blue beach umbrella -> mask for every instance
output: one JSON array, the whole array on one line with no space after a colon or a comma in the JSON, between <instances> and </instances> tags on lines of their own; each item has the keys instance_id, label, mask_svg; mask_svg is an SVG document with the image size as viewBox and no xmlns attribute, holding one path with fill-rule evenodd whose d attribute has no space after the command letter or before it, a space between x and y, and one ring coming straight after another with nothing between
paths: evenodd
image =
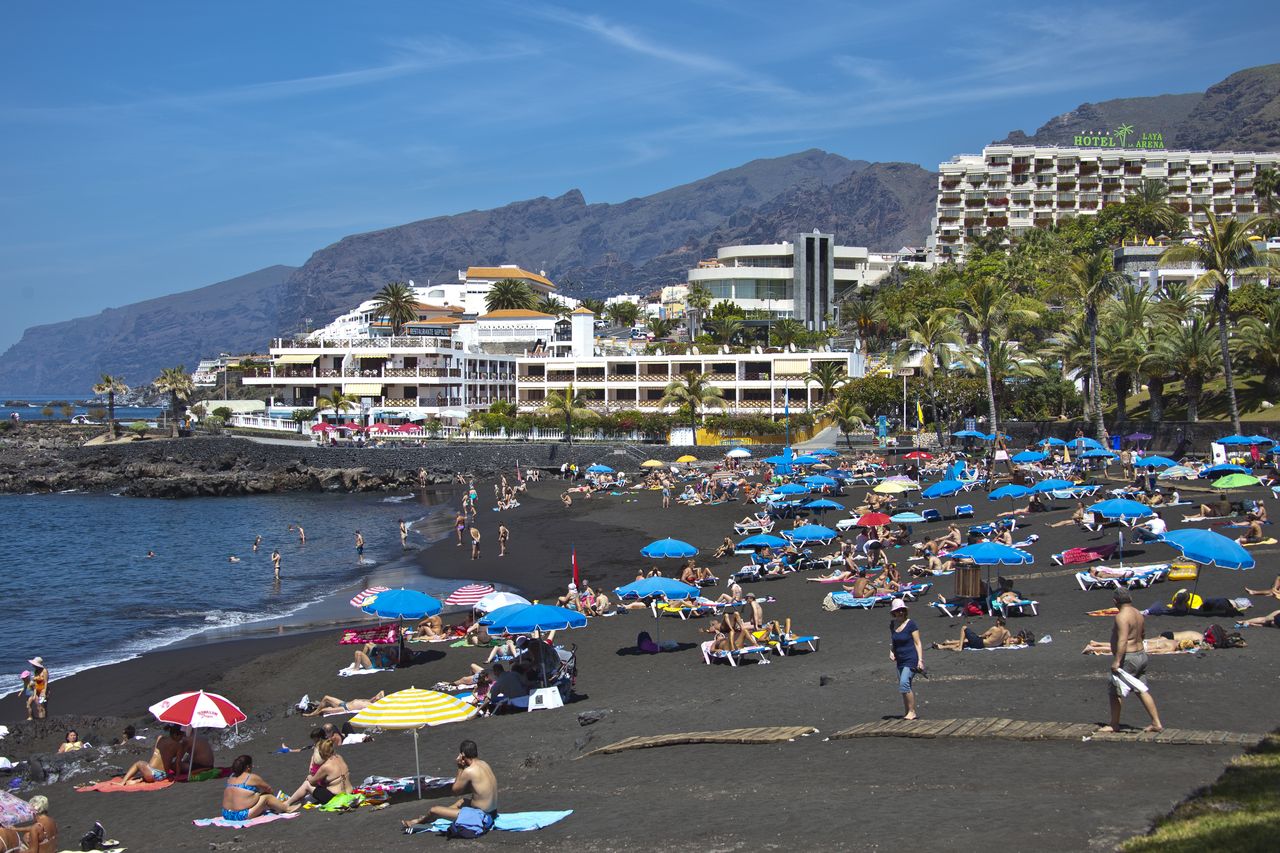
<instances>
[{"instance_id":1,"label":"blue beach umbrella","mask_svg":"<svg viewBox=\"0 0 1280 853\"><path fill-rule=\"evenodd\" d=\"M809 524L784 532L785 536L795 542L826 541L837 537L837 532L824 526Z\"/></svg>"},{"instance_id":2,"label":"blue beach umbrella","mask_svg":"<svg viewBox=\"0 0 1280 853\"><path fill-rule=\"evenodd\" d=\"M1149 517L1155 514L1151 507L1136 501L1124 499L1112 499L1099 502L1088 507L1086 511L1110 520L1132 520Z\"/></svg>"},{"instance_id":3,"label":"blue beach umbrella","mask_svg":"<svg viewBox=\"0 0 1280 853\"><path fill-rule=\"evenodd\" d=\"M1087 450L1080 454L1080 457L1086 459L1104 459L1113 460L1119 457L1116 454L1101 448Z\"/></svg>"},{"instance_id":4,"label":"blue beach umbrella","mask_svg":"<svg viewBox=\"0 0 1280 853\"><path fill-rule=\"evenodd\" d=\"M918 513L910 512L901 512L890 517L893 522L904 524L917 523L921 523L925 521L924 517Z\"/></svg>"},{"instance_id":5,"label":"blue beach umbrella","mask_svg":"<svg viewBox=\"0 0 1280 853\"><path fill-rule=\"evenodd\" d=\"M1256 434L1247 437L1251 439L1251 444L1275 444L1275 440L1269 437L1258 434Z\"/></svg>"},{"instance_id":6,"label":"blue beach umbrella","mask_svg":"<svg viewBox=\"0 0 1280 853\"><path fill-rule=\"evenodd\" d=\"M770 534L756 534L742 540L738 545L742 547L755 548L778 548L785 547L788 543L786 539Z\"/></svg>"},{"instance_id":7,"label":"blue beach umbrella","mask_svg":"<svg viewBox=\"0 0 1280 853\"><path fill-rule=\"evenodd\" d=\"M964 489L965 484L957 480L944 480L926 487L922 492L923 497L927 499L950 496L958 493Z\"/></svg>"},{"instance_id":8,"label":"blue beach umbrella","mask_svg":"<svg viewBox=\"0 0 1280 853\"><path fill-rule=\"evenodd\" d=\"M998 438L1008 441L1011 437L1006 434L991 433L993 434L985 434L982 436L985 441L994 441Z\"/></svg>"},{"instance_id":9,"label":"blue beach umbrella","mask_svg":"<svg viewBox=\"0 0 1280 853\"><path fill-rule=\"evenodd\" d=\"M982 432L974 430L960 430L962 431L953 432L952 436L956 438L971 438L986 439L986 434Z\"/></svg>"},{"instance_id":10,"label":"blue beach umbrella","mask_svg":"<svg viewBox=\"0 0 1280 853\"><path fill-rule=\"evenodd\" d=\"M808 455L823 457L827 457L827 458L839 456L839 452L830 448L822 448L810 452Z\"/></svg>"},{"instance_id":11,"label":"blue beach umbrella","mask_svg":"<svg viewBox=\"0 0 1280 853\"><path fill-rule=\"evenodd\" d=\"M777 465L786 464L792 462L793 460L784 455L777 455L764 458L762 461L772 465Z\"/></svg>"},{"instance_id":12,"label":"blue beach umbrella","mask_svg":"<svg viewBox=\"0 0 1280 853\"><path fill-rule=\"evenodd\" d=\"M833 478L821 475L811 475L804 478L803 482L809 486L818 487L828 486L833 488L838 483Z\"/></svg>"},{"instance_id":13,"label":"blue beach umbrella","mask_svg":"<svg viewBox=\"0 0 1280 853\"><path fill-rule=\"evenodd\" d=\"M806 494L811 490L801 485L793 483L787 483L773 490L773 493L785 495Z\"/></svg>"},{"instance_id":14,"label":"blue beach umbrella","mask_svg":"<svg viewBox=\"0 0 1280 853\"><path fill-rule=\"evenodd\" d=\"M1163 456L1155 455L1144 457L1134 463L1134 467L1143 468L1163 468L1177 465L1176 461Z\"/></svg>"},{"instance_id":15,"label":"blue beach umbrella","mask_svg":"<svg viewBox=\"0 0 1280 853\"><path fill-rule=\"evenodd\" d=\"M844 507L837 502L826 499L818 499L805 504L804 505L805 508L822 512L835 509L843 509Z\"/></svg>"},{"instance_id":16,"label":"blue beach umbrella","mask_svg":"<svg viewBox=\"0 0 1280 853\"><path fill-rule=\"evenodd\" d=\"M1044 480L1037 483L1031 487L1031 492L1039 494L1044 494L1053 491L1070 488L1074 486L1073 482L1062 479L1054 478Z\"/></svg>"},{"instance_id":17,"label":"blue beach umbrella","mask_svg":"<svg viewBox=\"0 0 1280 853\"><path fill-rule=\"evenodd\" d=\"M658 598L666 600L686 600L699 597L700 591L697 587L683 583L675 579L662 577L650 577L616 588L615 593L623 600L637 600Z\"/></svg>"},{"instance_id":18,"label":"blue beach umbrella","mask_svg":"<svg viewBox=\"0 0 1280 853\"><path fill-rule=\"evenodd\" d=\"M812 455L803 455L792 458L791 464L808 465L816 464L821 461L820 457Z\"/></svg>"},{"instance_id":19,"label":"blue beach umbrella","mask_svg":"<svg viewBox=\"0 0 1280 853\"><path fill-rule=\"evenodd\" d=\"M642 556L652 559L671 559L692 557L698 553L698 549L688 543L671 538L657 540L644 547L641 551Z\"/></svg>"},{"instance_id":20,"label":"blue beach umbrella","mask_svg":"<svg viewBox=\"0 0 1280 853\"><path fill-rule=\"evenodd\" d=\"M480 624L486 627L490 633L505 634L529 634L535 631L560 630L585 627L588 619L585 615L569 609L550 605L534 604L513 604L495 610L480 620Z\"/></svg>"},{"instance_id":21,"label":"blue beach umbrella","mask_svg":"<svg viewBox=\"0 0 1280 853\"><path fill-rule=\"evenodd\" d=\"M401 588L378 593L360 609L365 613L388 619L419 619L439 613L443 606L441 601L420 591Z\"/></svg>"},{"instance_id":22,"label":"blue beach umbrella","mask_svg":"<svg viewBox=\"0 0 1280 853\"><path fill-rule=\"evenodd\" d=\"M993 542L982 542L957 549L950 554L951 558L967 559L978 565L984 566L997 565L1019 565L1033 563L1034 557L1029 552L999 543Z\"/></svg>"},{"instance_id":23,"label":"blue beach umbrella","mask_svg":"<svg viewBox=\"0 0 1280 853\"><path fill-rule=\"evenodd\" d=\"M988 500L999 500L1005 498L1014 499L1024 497L1031 494L1031 489L1020 485L1009 484L998 488L989 493Z\"/></svg>"},{"instance_id":24,"label":"blue beach umbrella","mask_svg":"<svg viewBox=\"0 0 1280 853\"><path fill-rule=\"evenodd\" d=\"M1081 450L1096 450L1103 449L1102 444L1093 438L1081 437L1069 441L1066 446L1078 451Z\"/></svg>"},{"instance_id":25,"label":"blue beach umbrella","mask_svg":"<svg viewBox=\"0 0 1280 853\"><path fill-rule=\"evenodd\" d=\"M1201 529L1190 528L1166 532L1160 540L1181 552L1183 556L1197 563L1205 565L1213 565L1232 570L1245 570L1254 568L1256 562L1254 558L1243 546L1231 539L1215 532Z\"/></svg>"},{"instance_id":26,"label":"blue beach umbrella","mask_svg":"<svg viewBox=\"0 0 1280 853\"><path fill-rule=\"evenodd\" d=\"M1068 445L1066 441L1055 437L1049 437L1038 442L1038 446L1045 447L1059 447Z\"/></svg>"},{"instance_id":27,"label":"blue beach umbrella","mask_svg":"<svg viewBox=\"0 0 1280 853\"><path fill-rule=\"evenodd\" d=\"M1015 463L1033 463L1042 461L1047 458L1047 453L1036 451L1024 451L1011 456L1011 461Z\"/></svg>"},{"instance_id":28,"label":"blue beach umbrella","mask_svg":"<svg viewBox=\"0 0 1280 853\"><path fill-rule=\"evenodd\" d=\"M611 467L598 463L590 466L586 469L586 473L612 473L615 471Z\"/></svg>"},{"instance_id":29,"label":"blue beach umbrella","mask_svg":"<svg viewBox=\"0 0 1280 853\"><path fill-rule=\"evenodd\" d=\"M1206 479L1222 476L1233 473L1245 474L1249 473L1249 469L1239 465L1225 463L1205 468L1200 471L1200 477Z\"/></svg>"},{"instance_id":30,"label":"blue beach umbrella","mask_svg":"<svg viewBox=\"0 0 1280 853\"><path fill-rule=\"evenodd\" d=\"M1215 443L1226 445L1241 445L1245 446L1254 445L1262 443L1273 443L1273 440L1264 436L1256 435L1249 436L1237 434L1216 439Z\"/></svg>"}]
</instances>

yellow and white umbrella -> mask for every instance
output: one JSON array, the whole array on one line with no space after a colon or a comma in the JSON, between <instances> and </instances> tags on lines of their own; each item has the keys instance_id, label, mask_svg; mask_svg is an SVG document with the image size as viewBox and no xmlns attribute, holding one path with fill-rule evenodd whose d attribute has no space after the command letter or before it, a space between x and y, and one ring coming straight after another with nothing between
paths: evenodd
<instances>
[{"instance_id":1,"label":"yellow and white umbrella","mask_svg":"<svg viewBox=\"0 0 1280 853\"><path fill-rule=\"evenodd\" d=\"M641 463L639 467L646 468L658 468L665 467L666 463L655 459L650 459Z\"/></svg>"},{"instance_id":2,"label":"yellow and white umbrella","mask_svg":"<svg viewBox=\"0 0 1280 853\"><path fill-rule=\"evenodd\" d=\"M454 696L436 691L411 688L387 695L355 715L350 721L352 725L389 730L412 730L414 737L416 778L419 799L421 797L421 774L418 747L418 730L424 726L435 726L469 719L478 713L478 708Z\"/></svg>"},{"instance_id":3,"label":"yellow and white umbrella","mask_svg":"<svg viewBox=\"0 0 1280 853\"><path fill-rule=\"evenodd\" d=\"M692 455L686 454L678 458L675 462L682 464L687 464L697 462L698 458Z\"/></svg>"},{"instance_id":4,"label":"yellow and white umbrella","mask_svg":"<svg viewBox=\"0 0 1280 853\"><path fill-rule=\"evenodd\" d=\"M873 489L874 492L884 494L895 494L918 489L919 485L913 482L905 481L894 481L890 480L879 483Z\"/></svg>"}]
</instances>

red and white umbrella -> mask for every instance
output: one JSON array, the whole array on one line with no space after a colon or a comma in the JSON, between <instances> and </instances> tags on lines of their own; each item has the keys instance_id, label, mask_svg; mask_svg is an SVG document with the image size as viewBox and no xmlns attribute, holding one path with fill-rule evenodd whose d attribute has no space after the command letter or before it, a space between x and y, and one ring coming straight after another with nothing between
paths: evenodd
<instances>
[{"instance_id":1,"label":"red and white umbrella","mask_svg":"<svg viewBox=\"0 0 1280 853\"><path fill-rule=\"evenodd\" d=\"M161 722L186 726L210 728L225 728L246 720L246 716L238 707L221 695L200 691L177 694L152 706L148 710Z\"/></svg>"},{"instance_id":2,"label":"red and white umbrella","mask_svg":"<svg viewBox=\"0 0 1280 853\"><path fill-rule=\"evenodd\" d=\"M383 433L394 432L395 428L387 424L380 422L376 422L368 427L369 432Z\"/></svg>"},{"instance_id":3,"label":"red and white umbrella","mask_svg":"<svg viewBox=\"0 0 1280 853\"><path fill-rule=\"evenodd\" d=\"M472 607L483 598L491 593L495 592L495 588L488 584L469 584L459 588L449 595L444 601L445 605L452 605Z\"/></svg>"},{"instance_id":4,"label":"red and white umbrella","mask_svg":"<svg viewBox=\"0 0 1280 853\"><path fill-rule=\"evenodd\" d=\"M421 427L418 424L407 422L400 425L396 428L398 432L407 434L421 431Z\"/></svg>"},{"instance_id":5,"label":"red and white umbrella","mask_svg":"<svg viewBox=\"0 0 1280 853\"><path fill-rule=\"evenodd\" d=\"M319 433L322 432L329 432L333 431L337 428L326 422L321 422L311 427L311 431Z\"/></svg>"},{"instance_id":6,"label":"red and white umbrella","mask_svg":"<svg viewBox=\"0 0 1280 853\"><path fill-rule=\"evenodd\" d=\"M388 591L388 588L383 586L373 586L364 590L351 599L350 604L357 608L362 608L372 600L379 593Z\"/></svg>"}]
</instances>

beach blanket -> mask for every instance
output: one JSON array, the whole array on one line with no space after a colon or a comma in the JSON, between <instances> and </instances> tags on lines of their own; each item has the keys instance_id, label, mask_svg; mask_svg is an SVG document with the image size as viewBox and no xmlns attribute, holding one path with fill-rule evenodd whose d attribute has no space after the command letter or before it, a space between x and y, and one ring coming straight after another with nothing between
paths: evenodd
<instances>
[{"instance_id":1,"label":"beach blanket","mask_svg":"<svg viewBox=\"0 0 1280 853\"><path fill-rule=\"evenodd\" d=\"M493 831L511 831L518 832L538 830L559 822L573 813L573 810L559 811L499 813L493 827ZM413 827L412 833L433 832L444 834L452 823L446 819L438 819L432 823Z\"/></svg>"},{"instance_id":2,"label":"beach blanket","mask_svg":"<svg viewBox=\"0 0 1280 853\"><path fill-rule=\"evenodd\" d=\"M395 793L408 793L416 791L416 782L415 777L401 777L397 778L377 776L371 776L364 779L361 784L355 787L354 792L369 796L377 796ZM425 776L421 780L423 790L452 786L456 777L441 777Z\"/></svg>"},{"instance_id":3,"label":"beach blanket","mask_svg":"<svg viewBox=\"0 0 1280 853\"><path fill-rule=\"evenodd\" d=\"M1087 616L1100 617L1113 616L1119 613L1119 609L1116 607L1111 607L1087 612Z\"/></svg>"},{"instance_id":4,"label":"beach blanket","mask_svg":"<svg viewBox=\"0 0 1280 853\"><path fill-rule=\"evenodd\" d=\"M244 821L228 821L220 816L215 818L194 820L193 824L198 827L206 827L211 826L241 829L277 821L297 818L300 814L296 812L289 814L266 814Z\"/></svg>"},{"instance_id":5,"label":"beach blanket","mask_svg":"<svg viewBox=\"0 0 1280 853\"><path fill-rule=\"evenodd\" d=\"M398 640L398 626L391 624L368 627L348 629L344 631L339 641L339 645L361 645L371 642L377 644L395 644Z\"/></svg>"},{"instance_id":6,"label":"beach blanket","mask_svg":"<svg viewBox=\"0 0 1280 853\"><path fill-rule=\"evenodd\" d=\"M1078 547L1065 550L1057 557L1061 565L1070 565L1108 559L1113 555L1117 548L1116 544Z\"/></svg>"},{"instance_id":7,"label":"beach blanket","mask_svg":"<svg viewBox=\"0 0 1280 853\"><path fill-rule=\"evenodd\" d=\"M390 669L374 668L361 668L353 663L339 670L337 674L342 677L347 677L372 674L391 671Z\"/></svg>"},{"instance_id":8,"label":"beach blanket","mask_svg":"<svg viewBox=\"0 0 1280 853\"><path fill-rule=\"evenodd\" d=\"M1251 547L1271 545L1277 544L1277 538L1267 538L1256 542L1249 542L1241 543L1246 547Z\"/></svg>"},{"instance_id":9,"label":"beach blanket","mask_svg":"<svg viewBox=\"0 0 1280 853\"><path fill-rule=\"evenodd\" d=\"M322 713L322 716L327 717L345 715L353 715L358 712L339 708L337 709L333 709L327 710Z\"/></svg>"},{"instance_id":10,"label":"beach blanket","mask_svg":"<svg viewBox=\"0 0 1280 853\"><path fill-rule=\"evenodd\" d=\"M977 648L967 647L963 650L967 651L984 651L1007 650L1019 650L1029 648L1031 647L1027 644L1021 644L1017 645L989 647L985 647L980 649Z\"/></svg>"},{"instance_id":11,"label":"beach blanket","mask_svg":"<svg viewBox=\"0 0 1280 853\"><path fill-rule=\"evenodd\" d=\"M179 771L172 779L177 782L198 782L209 781L227 777L231 775L231 771L229 767L216 767L213 768L197 771L189 777L185 772Z\"/></svg>"},{"instance_id":12,"label":"beach blanket","mask_svg":"<svg viewBox=\"0 0 1280 853\"><path fill-rule=\"evenodd\" d=\"M75 788L75 792L98 792L105 793L122 792L153 791L160 790L171 786L175 783L170 779L150 783L144 782L127 785L122 784L123 777L118 776L111 779Z\"/></svg>"}]
</instances>

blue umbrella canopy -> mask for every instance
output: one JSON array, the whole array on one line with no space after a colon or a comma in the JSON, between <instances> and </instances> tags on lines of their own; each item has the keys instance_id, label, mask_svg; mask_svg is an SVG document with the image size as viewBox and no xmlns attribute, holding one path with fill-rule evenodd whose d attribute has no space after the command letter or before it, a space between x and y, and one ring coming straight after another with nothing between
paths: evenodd
<instances>
[{"instance_id":1,"label":"blue umbrella canopy","mask_svg":"<svg viewBox=\"0 0 1280 853\"><path fill-rule=\"evenodd\" d=\"M769 464L774 465L786 464L792 462L793 460L784 455L776 455L774 456L767 457L761 461Z\"/></svg>"},{"instance_id":2,"label":"blue umbrella canopy","mask_svg":"<svg viewBox=\"0 0 1280 853\"><path fill-rule=\"evenodd\" d=\"M1058 490L1071 488L1075 485L1073 482L1062 479L1055 478L1041 481L1030 488L1033 493L1042 494Z\"/></svg>"},{"instance_id":3,"label":"blue umbrella canopy","mask_svg":"<svg viewBox=\"0 0 1280 853\"><path fill-rule=\"evenodd\" d=\"M1036 451L1023 451L1012 456L1011 459L1014 463L1031 463L1043 461L1047 458L1047 453Z\"/></svg>"},{"instance_id":4,"label":"blue umbrella canopy","mask_svg":"<svg viewBox=\"0 0 1280 853\"><path fill-rule=\"evenodd\" d=\"M614 469L605 465L596 463L590 466L586 469L586 473L613 473Z\"/></svg>"},{"instance_id":5,"label":"blue umbrella canopy","mask_svg":"<svg viewBox=\"0 0 1280 853\"><path fill-rule=\"evenodd\" d=\"M649 577L614 589L616 593L621 599L632 600L659 598L669 600L685 600L700 596L700 591L697 587L683 583L674 579L662 577Z\"/></svg>"},{"instance_id":6,"label":"blue umbrella canopy","mask_svg":"<svg viewBox=\"0 0 1280 853\"><path fill-rule=\"evenodd\" d=\"M1094 450L1103 449L1102 445L1096 440L1092 438L1082 437L1070 440L1066 445L1075 450Z\"/></svg>"},{"instance_id":7,"label":"blue umbrella canopy","mask_svg":"<svg viewBox=\"0 0 1280 853\"><path fill-rule=\"evenodd\" d=\"M986 439L986 434L982 432L974 430L960 430L962 431L953 432L951 436L959 438L975 438Z\"/></svg>"},{"instance_id":8,"label":"blue umbrella canopy","mask_svg":"<svg viewBox=\"0 0 1280 853\"><path fill-rule=\"evenodd\" d=\"M770 534L756 534L742 540L739 545L743 547L754 548L761 548L765 547L776 548L785 547L788 543L786 539Z\"/></svg>"},{"instance_id":9,"label":"blue umbrella canopy","mask_svg":"<svg viewBox=\"0 0 1280 853\"><path fill-rule=\"evenodd\" d=\"M1249 437L1252 444L1275 444L1275 440L1269 437L1258 434L1255 434Z\"/></svg>"},{"instance_id":10,"label":"blue umbrella canopy","mask_svg":"<svg viewBox=\"0 0 1280 853\"><path fill-rule=\"evenodd\" d=\"M822 511L836 509L843 509L843 506L837 502L825 499L820 499L804 504L805 508Z\"/></svg>"},{"instance_id":11,"label":"blue umbrella canopy","mask_svg":"<svg viewBox=\"0 0 1280 853\"><path fill-rule=\"evenodd\" d=\"M1160 540L1180 551L1184 557L1198 563L1236 570L1252 569L1256 564L1254 557L1241 545L1230 538L1209 530L1191 528L1166 532Z\"/></svg>"},{"instance_id":12,"label":"blue umbrella canopy","mask_svg":"<svg viewBox=\"0 0 1280 853\"><path fill-rule=\"evenodd\" d=\"M948 496L956 494L964 489L965 484L957 480L944 480L926 487L922 492L923 497L929 499Z\"/></svg>"},{"instance_id":13,"label":"blue umbrella canopy","mask_svg":"<svg viewBox=\"0 0 1280 853\"><path fill-rule=\"evenodd\" d=\"M1197 476L1197 472L1186 466L1178 465L1163 470L1158 476L1162 479L1187 478L1193 478Z\"/></svg>"},{"instance_id":14,"label":"blue umbrella canopy","mask_svg":"<svg viewBox=\"0 0 1280 853\"><path fill-rule=\"evenodd\" d=\"M978 565L1017 565L1033 563L1034 557L1029 552L999 543L991 542L984 542L963 547L951 552L950 557L970 560Z\"/></svg>"},{"instance_id":15,"label":"blue umbrella canopy","mask_svg":"<svg viewBox=\"0 0 1280 853\"><path fill-rule=\"evenodd\" d=\"M775 494L791 495L796 494L805 494L809 492L809 489L801 485L793 483L787 483L773 490Z\"/></svg>"},{"instance_id":16,"label":"blue umbrella canopy","mask_svg":"<svg viewBox=\"0 0 1280 853\"><path fill-rule=\"evenodd\" d=\"M836 531L824 526L809 524L789 531L785 531L785 535L792 540L798 542L804 542L828 540L838 537Z\"/></svg>"},{"instance_id":17,"label":"blue umbrella canopy","mask_svg":"<svg viewBox=\"0 0 1280 853\"><path fill-rule=\"evenodd\" d=\"M1010 436L1006 434L993 433L991 434L985 434L982 436L985 441L994 441L1000 439L1009 440Z\"/></svg>"},{"instance_id":18,"label":"blue umbrella canopy","mask_svg":"<svg viewBox=\"0 0 1280 853\"><path fill-rule=\"evenodd\" d=\"M1054 437L1049 437L1042 440L1038 443L1038 446L1045 447L1066 446L1067 442L1062 439Z\"/></svg>"},{"instance_id":19,"label":"blue umbrella canopy","mask_svg":"<svg viewBox=\"0 0 1280 853\"><path fill-rule=\"evenodd\" d=\"M1009 484L998 488L990 492L988 496L989 500L997 500L1005 498L1020 498L1031 494L1031 489L1020 485Z\"/></svg>"},{"instance_id":20,"label":"blue umbrella canopy","mask_svg":"<svg viewBox=\"0 0 1280 853\"><path fill-rule=\"evenodd\" d=\"M803 482L808 485L817 487L828 486L834 486L838 483L833 478L821 475L811 475L804 478Z\"/></svg>"},{"instance_id":21,"label":"blue umbrella canopy","mask_svg":"<svg viewBox=\"0 0 1280 853\"><path fill-rule=\"evenodd\" d=\"M820 457L812 455L801 455L790 460L792 464L808 465L815 464L821 461Z\"/></svg>"},{"instance_id":22,"label":"blue umbrella canopy","mask_svg":"<svg viewBox=\"0 0 1280 853\"><path fill-rule=\"evenodd\" d=\"M839 456L839 452L830 448L822 448L810 452L808 455L823 457L834 457Z\"/></svg>"},{"instance_id":23,"label":"blue umbrella canopy","mask_svg":"<svg viewBox=\"0 0 1280 853\"><path fill-rule=\"evenodd\" d=\"M1155 514L1151 507L1136 501L1124 499L1112 499L1099 502L1088 507L1086 510L1109 520L1129 520L1148 517Z\"/></svg>"},{"instance_id":24,"label":"blue umbrella canopy","mask_svg":"<svg viewBox=\"0 0 1280 853\"><path fill-rule=\"evenodd\" d=\"M588 617L575 611L556 606L536 604L514 604L496 609L480 620L480 624L486 627L490 633L507 634L529 634L535 631L547 631L586 627Z\"/></svg>"},{"instance_id":25,"label":"blue umbrella canopy","mask_svg":"<svg viewBox=\"0 0 1280 853\"><path fill-rule=\"evenodd\" d=\"M1146 456L1134 462L1134 467L1145 468L1163 468L1177 465L1176 461L1163 456L1155 455L1150 456Z\"/></svg>"},{"instance_id":26,"label":"blue umbrella canopy","mask_svg":"<svg viewBox=\"0 0 1280 853\"><path fill-rule=\"evenodd\" d=\"M661 539L657 540L644 547L641 551L642 556L652 559L677 558L685 558L697 555L698 549L688 543L671 538Z\"/></svg>"},{"instance_id":27,"label":"blue umbrella canopy","mask_svg":"<svg viewBox=\"0 0 1280 853\"><path fill-rule=\"evenodd\" d=\"M401 588L378 593L361 608L363 612L387 619L419 619L439 613L443 606L441 601L420 591Z\"/></svg>"},{"instance_id":28,"label":"blue umbrella canopy","mask_svg":"<svg viewBox=\"0 0 1280 853\"><path fill-rule=\"evenodd\" d=\"M921 514L911 512L903 512L891 516L891 520L898 523L918 523L926 521Z\"/></svg>"},{"instance_id":29,"label":"blue umbrella canopy","mask_svg":"<svg viewBox=\"0 0 1280 853\"><path fill-rule=\"evenodd\" d=\"M1249 469L1239 465L1225 463L1205 468L1200 471L1200 477L1206 479L1214 477L1222 476L1233 473L1240 473L1245 474L1249 473Z\"/></svg>"},{"instance_id":30,"label":"blue umbrella canopy","mask_svg":"<svg viewBox=\"0 0 1280 853\"><path fill-rule=\"evenodd\" d=\"M1241 435L1237 434L1216 439L1215 443L1226 445L1254 445L1262 443L1273 443L1272 439L1259 435Z\"/></svg>"},{"instance_id":31,"label":"blue umbrella canopy","mask_svg":"<svg viewBox=\"0 0 1280 853\"><path fill-rule=\"evenodd\" d=\"M1080 454L1081 458L1090 459L1115 459L1119 457L1116 454L1101 448L1087 450Z\"/></svg>"}]
</instances>

